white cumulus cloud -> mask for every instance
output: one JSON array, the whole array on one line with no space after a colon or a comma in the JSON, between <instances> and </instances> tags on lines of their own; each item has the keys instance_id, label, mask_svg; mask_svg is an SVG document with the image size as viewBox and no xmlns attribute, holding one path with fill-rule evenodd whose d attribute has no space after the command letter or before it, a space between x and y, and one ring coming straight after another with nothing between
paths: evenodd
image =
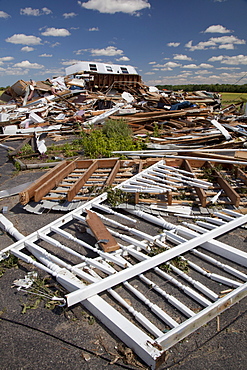
<instances>
[{"instance_id":1,"label":"white cumulus cloud","mask_svg":"<svg viewBox=\"0 0 247 370\"><path fill-rule=\"evenodd\" d=\"M23 61L15 64L13 67L22 68L35 69L39 69L44 68L44 66L37 63L31 63L27 60L25 61Z\"/></svg>"},{"instance_id":2,"label":"white cumulus cloud","mask_svg":"<svg viewBox=\"0 0 247 370\"><path fill-rule=\"evenodd\" d=\"M237 55L235 56L228 56L224 57L222 61L221 62L222 64L235 65L247 65L247 55Z\"/></svg>"},{"instance_id":3,"label":"white cumulus cloud","mask_svg":"<svg viewBox=\"0 0 247 370\"><path fill-rule=\"evenodd\" d=\"M246 44L246 41L242 39L242 40L232 35L230 36L223 36L215 38L211 38L212 41L218 44Z\"/></svg>"},{"instance_id":4,"label":"white cumulus cloud","mask_svg":"<svg viewBox=\"0 0 247 370\"><path fill-rule=\"evenodd\" d=\"M213 26L209 26L204 32L205 33L221 33L223 34L232 32L233 31L229 30L223 26L221 25L211 25Z\"/></svg>"},{"instance_id":5,"label":"white cumulus cloud","mask_svg":"<svg viewBox=\"0 0 247 370\"><path fill-rule=\"evenodd\" d=\"M24 46L26 47L22 47L21 50L22 51L26 52L30 52L36 49L33 49L35 48L28 46Z\"/></svg>"},{"instance_id":6,"label":"white cumulus cloud","mask_svg":"<svg viewBox=\"0 0 247 370\"><path fill-rule=\"evenodd\" d=\"M0 11L0 18L5 18L5 19L10 17L11 16L7 13L3 11Z\"/></svg>"},{"instance_id":7,"label":"white cumulus cloud","mask_svg":"<svg viewBox=\"0 0 247 370\"><path fill-rule=\"evenodd\" d=\"M0 62L7 62L13 60L14 58L10 56L5 56L7 57L2 57L0 58Z\"/></svg>"},{"instance_id":8,"label":"white cumulus cloud","mask_svg":"<svg viewBox=\"0 0 247 370\"><path fill-rule=\"evenodd\" d=\"M199 66L195 64L187 64L189 65L184 65L183 68L185 68L188 69L186 68L191 69L195 69L199 68Z\"/></svg>"},{"instance_id":9,"label":"white cumulus cloud","mask_svg":"<svg viewBox=\"0 0 247 370\"><path fill-rule=\"evenodd\" d=\"M164 64L155 64L153 69L152 67L153 72L154 71L159 71L159 69L162 71L170 71L174 69L172 68L181 67L181 64L174 62L170 61Z\"/></svg>"},{"instance_id":10,"label":"white cumulus cloud","mask_svg":"<svg viewBox=\"0 0 247 370\"><path fill-rule=\"evenodd\" d=\"M222 61L224 58L225 57L221 55L219 56L214 56L208 59L208 61L214 62L217 61Z\"/></svg>"},{"instance_id":11,"label":"white cumulus cloud","mask_svg":"<svg viewBox=\"0 0 247 370\"><path fill-rule=\"evenodd\" d=\"M196 74L194 75L203 75L211 73L210 71L206 70L201 70L193 72Z\"/></svg>"},{"instance_id":12,"label":"white cumulus cloud","mask_svg":"<svg viewBox=\"0 0 247 370\"><path fill-rule=\"evenodd\" d=\"M119 49L118 49L114 46L108 46L108 47L100 49L91 49L91 54L94 56L113 56L122 55L123 53L123 51Z\"/></svg>"},{"instance_id":13,"label":"white cumulus cloud","mask_svg":"<svg viewBox=\"0 0 247 370\"><path fill-rule=\"evenodd\" d=\"M48 54L44 53L44 54L39 55L39 57L52 57L53 55L52 54Z\"/></svg>"},{"instance_id":14,"label":"white cumulus cloud","mask_svg":"<svg viewBox=\"0 0 247 370\"><path fill-rule=\"evenodd\" d=\"M118 12L127 13L133 15L146 8L151 8L151 6L148 0L107 0L101 1L103 0L89 0L86 2L78 1L78 3L81 7L92 10L96 10L100 12L101 13L105 13L114 14Z\"/></svg>"},{"instance_id":15,"label":"white cumulus cloud","mask_svg":"<svg viewBox=\"0 0 247 370\"><path fill-rule=\"evenodd\" d=\"M21 15L34 16L48 15L52 13L53 12L49 9L45 7L41 9L34 9L30 7L25 7L27 8L21 8L20 13Z\"/></svg>"},{"instance_id":16,"label":"white cumulus cloud","mask_svg":"<svg viewBox=\"0 0 247 370\"><path fill-rule=\"evenodd\" d=\"M71 13L64 13L63 16L65 19L72 18L76 16L77 16L77 14L73 12L69 12Z\"/></svg>"},{"instance_id":17,"label":"white cumulus cloud","mask_svg":"<svg viewBox=\"0 0 247 370\"><path fill-rule=\"evenodd\" d=\"M166 46L173 47L177 47L181 44L178 42L170 42L166 44L168 45Z\"/></svg>"},{"instance_id":18,"label":"white cumulus cloud","mask_svg":"<svg viewBox=\"0 0 247 370\"><path fill-rule=\"evenodd\" d=\"M198 66L201 68L212 68L214 67L210 64L204 63L202 63Z\"/></svg>"},{"instance_id":19,"label":"white cumulus cloud","mask_svg":"<svg viewBox=\"0 0 247 370\"><path fill-rule=\"evenodd\" d=\"M71 34L67 29L63 28L60 29L52 27L50 28L48 28L43 32L42 33L43 36L50 36L61 37L65 37L71 35Z\"/></svg>"},{"instance_id":20,"label":"white cumulus cloud","mask_svg":"<svg viewBox=\"0 0 247 370\"><path fill-rule=\"evenodd\" d=\"M123 56L115 60L117 61L121 61L125 62L130 60L127 56Z\"/></svg>"},{"instance_id":21,"label":"white cumulus cloud","mask_svg":"<svg viewBox=\"0 0 247 370\"><path fill-rule=\"evenodd\" d=\"M93 28L89 28L88 31L99 31L99 28L97 27L91 27Z\"/></svg>"},{"instance_id":22,"label":"white cumulus cloud","mask_svg":"<svg viewBox=\"0 0 247 370\"><path fill-rule=\"evenodd\" d=\"M241 55L229 56L222 55L218 56L214 56L209 59L208 60L208 61L213 62L220 62L221 64L236 65L247 65L247 55L245 55L239 54Z\"/></svg>"},{"instance_id":23,"label":"white cumulus cloud","mask_svg":"<svg viewBox=\"0 0 247 370\"><path fill-rule=\"evenodd\" d=\"M187 48L191 51L199 50L216 49L216 48L223 49L221 48L228 49L234 49L234 45L241 45L246 44L246 40L240 39L232 35L230 36L211 37L208 41L199 42L197 45L192 46L192 40L188 42L185 46Z\"/></svg>"},{"instance_id":24,"label":"white cumulus cloud","mask_svg":"<svg viewBox=\"0 0 247 370\"><path fill-rule=\"evenodd\" d=\"M188 55L179 54L175 54L173 58L173 59L178 60L184 60L191 61L192 59L193 58L186 56Z\"/></svg>"},{"instance_id":25,"label":"white cumulus cloud","mask_svg":"<svg viewBox=\"0 0 247 370\"><path fill-rule=\"evenodd\" d=\"M11 43L15 44L32 45L37 45L41 44L41 38L32 35L18 34L14 34L14 35L6 39L5 41Z\"/></svg>"},{"instance_id":26,"label":"white cumulus cloud","mask_svg":"<svg viewBox=\"0 0 247 370\"><path fill-rule=\"evenodd\" d=\"M234 45L232 44L222 44L224 45L219 45L219 49L234 50Z\"/></svg>"},{"instance_id":27,"label":"white cumulus cloud","mask_svg":"<svg viewBox=\"0 0 247 370\"><path fill-rule=\"evenodd\" d=\"M50 47L54 48L55 47L59 46L61 44L59 42L55 42L55 43L50 45Z\"/></svg>"}]
</instances>

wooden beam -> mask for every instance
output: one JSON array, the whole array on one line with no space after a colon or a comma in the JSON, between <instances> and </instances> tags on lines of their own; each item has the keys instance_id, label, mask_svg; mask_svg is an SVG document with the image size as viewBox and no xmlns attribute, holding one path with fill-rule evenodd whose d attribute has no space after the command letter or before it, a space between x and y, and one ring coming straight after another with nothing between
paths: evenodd
<instances>
[{"instance_id":1,"label":"wooden beam","mask_svg":"<svg viewBox=\"0 0 247 370\"><path fill-rule=\"evenodd\" d=\"M53 176L54 176L62 169L67 165L67 161L63 161L57 165L51 170L42 176L32 184L25 190L19 193L19 200L22 205L24 205L28 203L32 198L34 196L35 190L44 184L47 180Z\"/></svg>"},{"instance_id":2,"label":"wooden beam","mask_svg":"<svg viewBox=\"0 0 247 370\"><path fill-rule=\"evenodd\" d=\"M215 175L216 175L216 179L219 184L226 194L231 200L236 207L239 207L240 203L240 196L231 186L221 175L210 162L207 162L207 167L212 169Z\"/></svg>"},{"instance_id":3,"label":"wooden beam","mask_svg":"<svg viewBox=\"0 0 247 370\"><path fill-rule=\"evenodd\" d=\"M48 175L50 175L48 180L40 185L34 192L34 198L35 202L39 202L42 198L45 195L51 191L54 187L58 186L59 182L63 179L69 174L76 168L76 160L75 160L71 162L66 162L66 166L60 170L60 171L55 174L53 172L52 175L49 171Z\"/></svg>"},{"instance_id":4,"label":"wooden beam","mask_svg":"<svg viewBox=\"0 0 247 370\"><path fill-rule=\"evenodd\" d=\"M97 214L89 210L87 210L86 222L91 230L101 248L106 252L111 252L116 250L119 249L119 245L115 239L107 229Z\"/></svg>"},{"instance_id":5,"label":"wooden beam","mask_svg":"<svg viewBox=\"0 0 247 370\"><path fill-rule=\"evenodd\" d=\"M67 199L68 201L72 201L75 196L79 191L81 188L88 180L94 172L97 168L98 170L98 162L96 159L91 165L85 172L82 177L79 178L68 191Z\"/></svg>"},{"instance_id":6,"label":"wooden beam","mask_svg":"<svg viewBox=\"0 0 247 370\"><path fill-rule=\"evenodd\" d=\"M235 174L236 172L236 177L241 179L244 183L245 184L247 185L247 175L238 167L233 166L236 168Z\"/></svg>"},{"instance_id":7,"label":"wooden beam","mask_svg":"<svg viewBox=\"0 0 247 370\"><path fill-rule=\"evenodd\" d=\"M109 186L111 186L113 183L120 168L120 161L118 161L120 160L116 161L115 165L112 170L108 178L105 183L104 187Z\"/></svg>"},{"instance_id":8,"label":"wooden beam","mask_svg":"<svg viewBox=\"0 0 247 370\"><path fill-rule=\"evenodd\" d=\"M195 186L195 190L197 195L200 200L202 207L206 207L207 201L207 197L204 190L202 188L196 187ZM188 160L184 160L182 164L183 167L186 171L191 172L192 176L192 177L196 178L196 176L193 172L193 170Z\"/></svg>"}]
</instances>

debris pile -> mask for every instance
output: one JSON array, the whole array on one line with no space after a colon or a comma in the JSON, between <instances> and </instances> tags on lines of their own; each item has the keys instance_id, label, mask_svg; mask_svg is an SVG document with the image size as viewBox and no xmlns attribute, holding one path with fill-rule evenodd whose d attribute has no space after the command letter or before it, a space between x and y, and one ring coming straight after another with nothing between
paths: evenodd
<instances>
[{"instance_id":1,"label":"debris pile","mask_svg":"<svg viewBox=\"0 0 247 370\"><path fill-rule=\"evenodd\" d=\"M247 255L237 243L243 236L235 232L232 246L216 239L221 236L240 227L244 229L247 221L246 130L247 115L243 103L221 108L220 95L202 91L192 93L168 91L146 86L133 67L81 62L66 69L66 76L39 81L18 81L2 94L0 112L1 141L22 140L18 148L0 144L1 148L9 150L8 157L14 158L20 169L39 168L45 164L32 163L28 166L21 161L24 157L45 158L49 150L45 144L48 138L57 141L70 135L104 131L110 118L115 128L121 119L131 130L131 139L145 143L145 150L111 151L111 158L85 158L82 147L67 148L68 155L58 152L52 154L52 162L45 163L46 167L52 167L36 180L1 192L1 198L19 194L18 205L20 212L15 214L16 220L24 210L35 213L64 211L63 215L27 236L18 231L10 220L0 214L0 228L9 233L18 242L1 248L0 260L11 254L32 265L33 269L51 275L68 292L63 298L56 295L45 295L52 301L72 306L80 302L89 312L100 320L129 347L127 353L133 355L132 349L153 370L165 360L167 350L242 298L247 295ZM19 292L27 291L33 283L33 275L27 278L14 280ZM180 223L180 217L188 221ZM18 157L21 150L24 156Z\"/></svg>"},{"instance_id":2,"label":"debris pile","mask_svg":"<svg viewBox=\"0 0 247 370\"><path fill-rule=\"evenodd\" d=\"M149 146L156 148L161 145L187 145L200 146L204 145L206 136L208 145L234 140L236 137L242 139L246 134L245 128L246 118L244 114L242 105L231 105L221 110L221 100L219 94L200 91L191 93L162 90L144 85L139 75L131 70L120 73L99 73L93 70L103 63L90 65L92 70L80 70L81 65L68 67L66 71L73 73L44 81L26 81L20 80L3 92L1 99L5 104L0 105L0 124L2 132L1 137L46 132L57 132L62 133L75 132L102 125L107 118L124 120L132 130L134 136L148 141Z\"/></svg>"},{"instance_id":3,"label":"debris pile","mask_svg":"<svg viewBox=\"0 0 247 370\"><path fill-rule=\"evenodd\" d=\"M150 149L196 147L222 145L226 147L230 145L234 147L243 147L247 133L245 126L247 118L243 113L243 107L239 105L231 105L221 110L219 95L203 92L188 93L167 91L161 91L156 88L146 86L140 82L132 84L125 84L117 89L106 86L101 91L94 86L89 91L85 82L84 89L78 88L77 80L81 85L81 79L72 79L67 76L44 81L19 81L5 91L0 98L6 102L1 105L0 124L2 132L1 138L17 136L22 136L45 133L49 135L74 133L94 127L102 126L107 118L115 120L121 119L128 124L133 133L133 137L146 142Z\"/></svg>"}]
</instances>

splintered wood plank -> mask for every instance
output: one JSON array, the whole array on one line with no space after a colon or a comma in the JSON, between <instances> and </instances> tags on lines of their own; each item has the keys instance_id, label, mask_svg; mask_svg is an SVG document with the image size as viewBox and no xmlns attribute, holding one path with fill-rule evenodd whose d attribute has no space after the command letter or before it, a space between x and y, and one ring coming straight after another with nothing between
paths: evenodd
<instances>
[{"instance_id":1,"label":"splintered wood plank","mask_svg":"<svg viewBox=\"0 0 247 370\"><path fill-rule=\"evenodd\" d=\"M195 190L197 195L200 200L202 207L206 207L207 199L206 193L205 192L202 188L196 187L195 186ZM192 177L196 178L196 176L193 172L193 170L190 164L190 163L186 160L183 161L183 166L186 171L191 172L192 176Z\"/></svg>"},{"instance_id":2,"label":"splintered wood plank","mask_svg":"<svg viewBox=\"0 0 247 370\"><path fill-rule=\"evenodd\" d=\"M120 161L118 160L115 164L105 184L105 186L111 186L113 183L120 168Z\"/></svg>"},{"instance_id":3,"label":"splintered wood plank","mask_svg":"<svg viewBox=\"0 0 247 370\"><path fill-rule=\"evenodd\" d=\"M76 160L72 162L66 162L66 166L59 171L58 173L54 174L50 174L50 172L47 174L50 175L48 180L41 184L34 192L34 198L35 202L39 202L42 198L45 195L51 191L54 187L58 186L59 182L62 180L76 168Z\"/></svg>"},{"instance_id":4,"label":"splintered wood plank","mask_svg":"<svg viewBox=\"0 0 247 370\"><path fill-rule=\"evenodd\" d=\"M51 178L58 174L67 164L67 163L68 162L64 161L60 163L51 170L42 176L32 184L25 190L19 193L19 200L22 205L24 205L28 203L32 198L33 197L36 190L37 189L45 183Z\"/></svg>"},{"instance_id":5,"label":"splintered wood plank","mask_svg":"<svg viewBox=\"0 0 247 370\"><path fill-rule=\"evenodd\" d=\"M240 196L232 187L221 175L210 162L207 162L207 167L211 168L216 176L216 180L221 187L225 192L226 194L231 200L236 207L238 207L240 204Z\"/></svg>"},{"instance_id":6,"label":"splintered wood plank","mask_svg":"<svg viewBox=\"0 0 247 370\"><path fill-rule=\"evenodd\" d=\"M93 212L89 210L87 210L87 212L86 221L93 234L98 242L99 246L105 251L103 252L111 252L116 250L120 248L116 240L115 239L107 229L103 223L98 215ZM99 241L104 241L105 242L101 242Z\"/></svg>"},{"instance_id":7,"label":"splintered wood plank","mask_svg":"<svg viewBox=\"0 0 247 370\"><path fill-rule=\"evenodd\" d=\"M94 172L98 167L98 162L96 159L91 165L85 172L82 177L79 178L69 190L68 192L67 199L68 201L72 201L76 194L78 193L81 188L88 180Z\"/></svg>"}]
</instances>

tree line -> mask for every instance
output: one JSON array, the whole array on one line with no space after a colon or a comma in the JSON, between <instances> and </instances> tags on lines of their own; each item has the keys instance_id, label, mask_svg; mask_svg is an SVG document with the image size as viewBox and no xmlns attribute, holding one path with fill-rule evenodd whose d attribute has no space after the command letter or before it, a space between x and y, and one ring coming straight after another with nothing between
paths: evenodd
<instances>
[{"instance_id":1,"label":"tree line","mask_svg":"<svg viewBox=\"0 0 247 370\"><path fill-rule=\"evenodd\" d=\"M186 85L156 85L157 88L161 90L165 89L168 90L177 91L181 90L190 92L195 91L219 92L230 92L235 93L233 92L240 93L247 93L247 84L240 85L226 84L188 84Z\"/></svg>"}]
</instances>

